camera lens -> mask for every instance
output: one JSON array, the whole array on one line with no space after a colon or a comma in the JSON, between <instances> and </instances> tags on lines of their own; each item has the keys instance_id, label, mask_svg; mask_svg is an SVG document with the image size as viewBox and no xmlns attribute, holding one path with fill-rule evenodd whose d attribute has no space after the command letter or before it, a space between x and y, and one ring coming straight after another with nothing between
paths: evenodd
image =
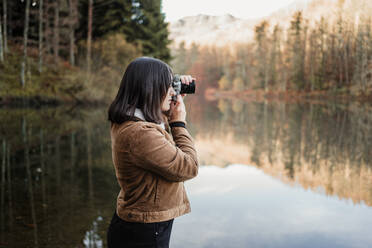
<instances>
[{"instance_id":1,"label":"camera lens","mask_svg":"<svg viewBox=\"0 0 372 248\"><path fill-rule=\"evenodd\" d=\"M192 80L191 84L190 82L189 85L185 84L181 84L181 89L180 94L194 94L195 92L195 80Z\"/></svg>"}]
</instances>

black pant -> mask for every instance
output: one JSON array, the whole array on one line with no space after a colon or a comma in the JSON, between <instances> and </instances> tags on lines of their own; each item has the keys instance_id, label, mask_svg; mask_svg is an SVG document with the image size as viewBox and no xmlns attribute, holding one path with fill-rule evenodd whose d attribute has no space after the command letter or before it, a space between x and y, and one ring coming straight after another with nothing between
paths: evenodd
<instances>
[{"instance_id":1,"label":"black pant","mask_svg":"<svg viewBox=\"0 0 372 248\"><path fill-rule=\"evenodd\" d=\"M108 248L169 248L169 244L172 227L173 223L173 219L167 221L151 223L146 223L128 222L123 220L117 215L115 211L108 229L107 234L107 238Z\"/></svg>"}]
</instances>

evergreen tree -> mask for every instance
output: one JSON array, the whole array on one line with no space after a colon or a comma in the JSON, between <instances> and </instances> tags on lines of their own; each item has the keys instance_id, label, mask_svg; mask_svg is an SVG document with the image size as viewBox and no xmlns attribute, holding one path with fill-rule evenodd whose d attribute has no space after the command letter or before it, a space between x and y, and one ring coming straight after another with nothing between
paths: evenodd
<instances>
[{"instance_id":1,"label":"evergreen tree","mask_svg":"<svg viewBox=\"0 0 372 248\"><path fill-rule=\"evenodd\" d=\"M109 1L103 0L99 0L95 6L95 10L96 12L95 16L100 17L95 19L95 28L94 37L101 37L110 34L120 32L129 35L133 33L133 27L131 17L133 13L135 6L132 0L115 0Z\"/></svg>"},{"instance_id":2,"label":"evergreen tree","mask_svg":"<svg viewBox=\"0 0 372 248\"><path fill-rule=\"evenodd\" d=\"M169 62L171 58L168 46L170 42L168 38L169 33L167 28L168 24L164 21L165 17L161 10L161 0L113 0L109 1L103 0L96 0L93 7L95 11L93 14L94 23L92 33L93 39L104 37L113 33L121 33L125 34L127 41L142 48L142 53L147 56L155 57ZM88 0L81 0L79 8L80 17L77 40L84 40L87 35L87 17L84 12L88 7Z\"/></svg>"},{"instance_id":3,"label":"evergreen tree","mask_svg":"<svg viewBox=\"0 0 372 248\"><path fill-rule=\"evenodd\" d=\"M141 45L143 54L147 56L150 56L161 59L167 62L169 62L171 58L170 51L168 47L170 41L168 38L169 32L167 26L169 25L165 21L165 15L161 11L161 0L139 0L133 4L136 8L133 20L134 24L134 28L135 32L130 36L128 36L129 39L134 41Z\"/></svg>"},{"instance_id":4,"label":"evergreen tree","mask_svg":"<svg viewBox=\"0 0 372 248\"><path fill-rule=\"evenodd\" d=\"M101 38L114 33L125 33L126 35L131 34L133 29L134 29L133 24L131 17L136 8L133 0L109 0L111 1L103 0L95 0L93 4L93 17L94 21L92 29L92 39ZM87 8L88 10L89 0L79 0L79 22L78 20L79 26L77 29L77 40L85 40L87 36L88 30L88 15Z\"/></svg>"}]
</instances>

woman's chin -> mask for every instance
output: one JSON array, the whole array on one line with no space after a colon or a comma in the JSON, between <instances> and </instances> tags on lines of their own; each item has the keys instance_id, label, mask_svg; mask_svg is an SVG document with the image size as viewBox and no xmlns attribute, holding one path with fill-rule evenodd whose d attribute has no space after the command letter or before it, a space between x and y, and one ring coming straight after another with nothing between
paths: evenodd
<instances>
[{"instance_id":1,"label":"woman's chin","mask_svg":"<svg viewBox=\"0 0 372 248\"><path fill-rule=\"evenodd\" d=\"M164 112L166 112L170 110L170 105L166 107L163 107L162 110Z\"/></svg>"}]
</instances>

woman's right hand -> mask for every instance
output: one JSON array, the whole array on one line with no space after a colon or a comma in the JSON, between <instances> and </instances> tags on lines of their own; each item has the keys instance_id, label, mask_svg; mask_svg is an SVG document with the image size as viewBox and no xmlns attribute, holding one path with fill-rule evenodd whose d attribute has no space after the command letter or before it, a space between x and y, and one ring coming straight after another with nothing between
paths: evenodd
<instances>
[{"instance_id":1,"label":"woman's right hand","mask_svg":"<svg viewBox=\"0 0 372 248\"><path fill-rule=\"evenodd\" d=\"M172 100L170 107L170 114L169 123L179 121L186 123L186 110L182 95L178 95L177 98L177 102L173 102Z\"/></svg>"}]
</instances>

